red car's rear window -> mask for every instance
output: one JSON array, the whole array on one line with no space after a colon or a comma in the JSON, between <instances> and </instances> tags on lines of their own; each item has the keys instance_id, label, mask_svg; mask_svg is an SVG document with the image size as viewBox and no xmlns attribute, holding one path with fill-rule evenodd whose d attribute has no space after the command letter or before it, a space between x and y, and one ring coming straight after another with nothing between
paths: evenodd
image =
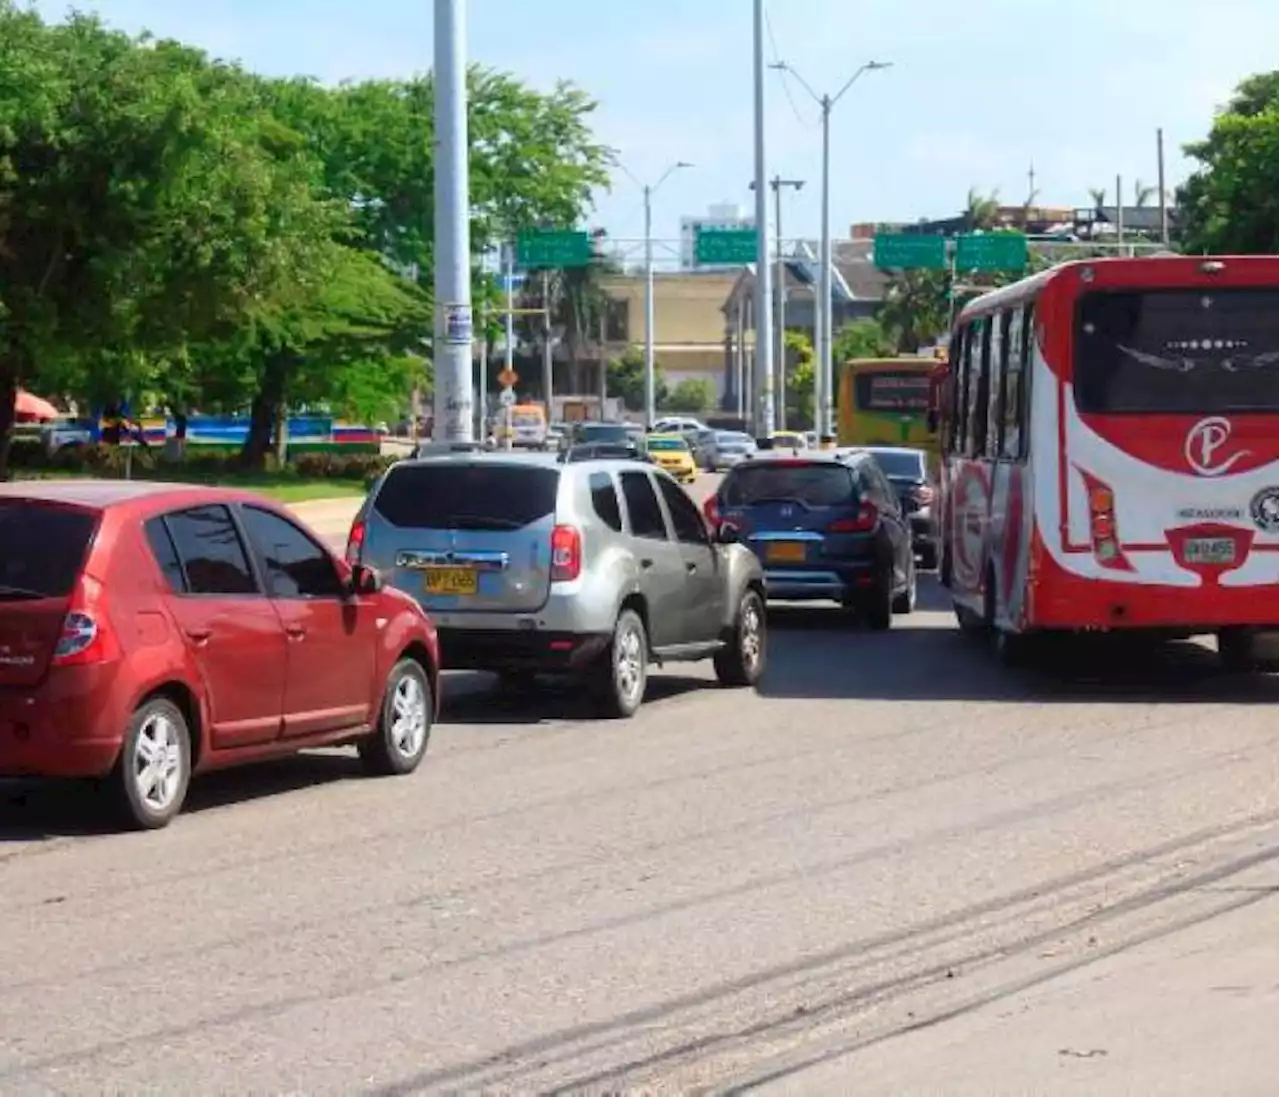
<instances>
[{"instance_id":1,"label":"red car's rear window","mask_svg":"<svg viewBox=\"0 0 1280 1097\"><path fill-rule=\"evenodd\" d=\"M65 597L70 594L79 576L88 546L98 523L99 512L20 499L0 500L0 601L24 599Z\"/></svg>"}]
</instances>

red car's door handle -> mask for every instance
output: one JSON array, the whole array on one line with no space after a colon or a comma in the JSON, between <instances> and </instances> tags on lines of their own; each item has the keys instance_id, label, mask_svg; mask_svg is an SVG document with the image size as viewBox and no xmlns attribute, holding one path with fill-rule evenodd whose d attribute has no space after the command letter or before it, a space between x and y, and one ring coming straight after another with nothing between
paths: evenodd
<instances>
[{"instance_id":1,"label":"red car's door handle","mask_svg":"<svg viewBox=\"0 0 1280 1097\"><path fill-rule=\"evenodd\" d=\"M286 634L292 639L298 640L302 639L306 636L307 631L303 626L286 626Z\"/></svg>"},{"instance_id":2,"label":"red car's door handle","mask_svg":"<svg viewBox=\"0 0 1280 1097\"><path fill-rule=\"evenodd\" d=\"M186 634L191 641L198 645L205 645L211 637L212 631L208 629L187 629Z\"/></svg>"}]
</instances>

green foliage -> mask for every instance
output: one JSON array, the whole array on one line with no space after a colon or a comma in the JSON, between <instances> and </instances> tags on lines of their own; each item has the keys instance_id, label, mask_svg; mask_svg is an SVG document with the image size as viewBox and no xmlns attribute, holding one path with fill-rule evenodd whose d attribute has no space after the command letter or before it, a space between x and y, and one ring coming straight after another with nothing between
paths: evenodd
<instances>
[{"instance_id":1,"label":"green foliage","mask_svg":"<svg viewBox=\"0 0 1280 1097\"><path fill-rule=\"evenodd\" d=\"M1201 165L1178 192L1178 204L1182 214L1182 245L1188 253L1221 254L1273 254L1280 250L1280 216L1277 205L1280 177L1277 166L1280 159L1280 71L1254 75L1243 81L1225 110L1218 115L1206 140L1186 146L1186 153Z\"/></svg>"},{"instance_id":2,"label":"green foliage","mask_svg":"<svg viewBox=\"0 0 1280 1097\"><path fill-rule=\"evenodd\" d=\"M787 421L789 426L804 429L812 426L815 420L814 409L815 381L815 352L809 337L803 332L788 330L785 337L785 344L788 354L786 405L788 410ZM833 361L843 361L833 357Z\"/></svg>"},{"instance_id":3,"label":"green foliage","mask_svg":"<svg viewBox=\"0 0 1280 1097\"><path fill-rule=\"evenodd\" d=\"M643 410L645 406L645 365L643 353L637 348L631 347L621 357L608 363L607 370L607 383L609 394L622 400L625 407L633 411ZM668 388L663 378L660 364L655 361L654 373L655 407L664 406L668 396Z\"/></svg>"},{"instance_id":4,"label":"green foliage","mask_svg":"<svg viewBox=\"0 0 1280 1097\"><path fill-rule=\"evenodd\" d=\"M12 462L15 468L36 472L121 477L128 473L136 479L171 479L181 482L214 480L234 476L240 467L239 453L229 448L192 449L179 460L169 460L161 447L133 447L132 455L126 447L106 445L66 446L49 455L39 443L24 440L13 445ZM265 471L278 478L332 479L363 482L384 472L395 459L373 453L346 453L339 451L301 452L280 467L269 457Z\"/></svg>"},{"instance_id":5,"label":"green foliage","mask_svg":"<svg viewBox=\"0 0 1280 1097\"><path fill-rule=\"evenodd\" d=\"M172 41L130 38L85 15L49 25L15 0L0 0L0 479L4 474L16 387L93 404L152 397L182 416L193 410L253 412L245 461L262 466L275 420L291 402L319 403L358 418L389 417L402 409L411 387L429 382L434 161L431 78L366 82L328 89L304 79L265 79ZM593 102L569 84L540 95L509 75L475 68L470 71L472 244L480 252L519 226L577 223L595 187L605 185L611 153L589 133ZM577 334L589 330L589 311L578 305ZM488 280L479 280L477 302L493 293Z\"/></svg>"},{"instance_id":6,"label":"green foliage","mask_svg":"<svg viewBox=\"0 0 1280 1097\"><path fill-rule=\"evenodd\" d=\"M949 312L950 274L945 271L923 270L907 270L895 273L887 286L885 296L878 309L877 318L885 331L890 333L900 353L912 353L929 340L946 331Z\"/></svg>"},{"instance_id":7,"label":"green foliage","mask_svg":"<svg viewBox=\"0 0 1280 1097\"><path fill-rule=\"evenodd\" d=\"M833 338L832 356L835 363L839 364L855 359L874 359L894 356L898 351L894 341L878 320L864 319L847 323L836 332Z\"/></svg>"},{"instance_id":8,"label":"green foliage","mask_svg":"<svg viewBox=\"0 0 1280 1097\"><path fill-rule=\"evenodd\" d=\"M711 408L714 402L714 391L710 380L699 378L686 378L678 383L660 404L663 411L694 413L702 413Z\"/></svg>"}]
</instances>

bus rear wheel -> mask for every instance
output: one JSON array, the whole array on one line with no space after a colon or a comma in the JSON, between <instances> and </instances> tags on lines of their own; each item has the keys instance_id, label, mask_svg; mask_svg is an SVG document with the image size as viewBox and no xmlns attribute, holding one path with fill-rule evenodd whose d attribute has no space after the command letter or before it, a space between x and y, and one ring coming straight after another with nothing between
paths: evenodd
<instances>
[{"instance_id":1,"label":"bus rear wheel","mask_svg":"<svg viewBox=\"0 0 1280 1097\"><path fill-rule=\"evenodd\" d=\"M1218 657L1224 670L1234 673L1249 673L1253 672L1276 673L1278 668L1277 632L1271 631L1259 631L1243 628L1221 630L1217 636Z\"/></svg>"}]
</instances>

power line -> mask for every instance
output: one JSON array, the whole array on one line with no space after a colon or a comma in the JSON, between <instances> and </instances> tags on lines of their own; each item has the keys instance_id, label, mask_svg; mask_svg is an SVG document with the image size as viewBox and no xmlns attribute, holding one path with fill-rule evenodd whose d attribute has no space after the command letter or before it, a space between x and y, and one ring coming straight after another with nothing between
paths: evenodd
<instances>
[{"instance_id":1,"label":"power line","mask_svg":"<svg viewBox=\"0 0 1280 1097\"><path fill-rule=\"evenodd\" d=\"M765 22L766 30L774 57L774 69L778 73L781 86L785 96L795 116L802 126L812 129L816 127L819 121L807 119L803 114L793 94L787 79L787 69L775 67L782 61L781 54L776 37L773 30L767 6L765 12Z\"/></svg>"}]
</instances>

